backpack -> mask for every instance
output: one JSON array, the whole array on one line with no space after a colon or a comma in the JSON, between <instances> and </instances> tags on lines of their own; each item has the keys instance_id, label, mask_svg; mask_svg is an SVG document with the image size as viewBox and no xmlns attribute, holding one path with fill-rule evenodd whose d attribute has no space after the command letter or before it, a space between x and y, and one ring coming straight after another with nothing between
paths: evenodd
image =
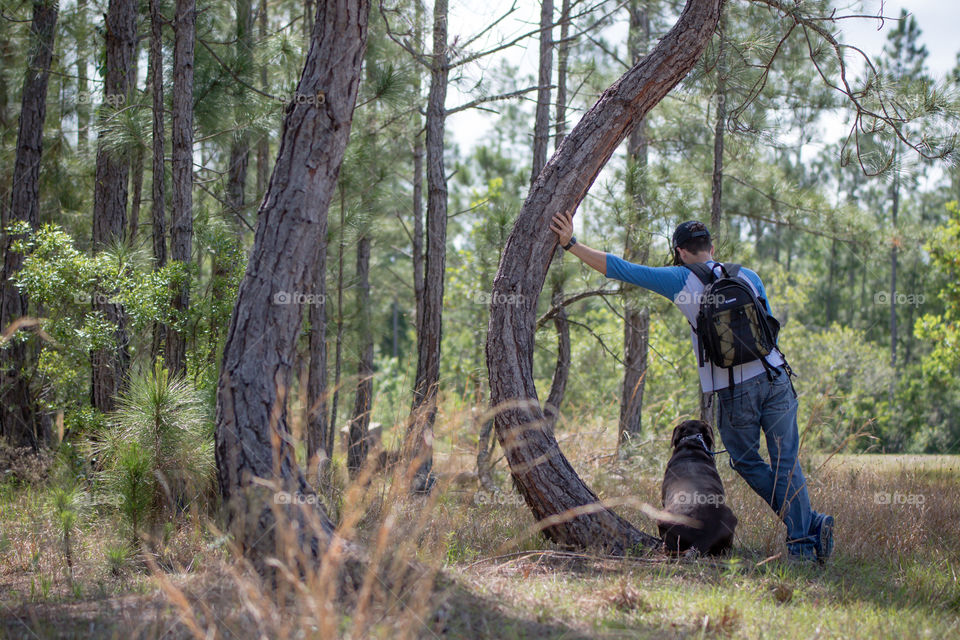
<instances>
[{"instance_id":1,"label":"backpack","mask_svg":"<svg viewBox=\"0 0 960 640\"><path fill-rule=\"evenodd\" d=\"M772 368L765 358L775 347L780 327L779 321L767 312L765 300L756 295L749 283L738 277L742 265L717 263L723 275L717 277L713 270L705 263L683 265L693 272L704 285L695 328L699 343L698 363L702 367L707 359L716 366L728 369L730 388L734 386L733 367L755 360L760 360L767 371L768 377L772 378Z\"/></svg>"}]
</instances>

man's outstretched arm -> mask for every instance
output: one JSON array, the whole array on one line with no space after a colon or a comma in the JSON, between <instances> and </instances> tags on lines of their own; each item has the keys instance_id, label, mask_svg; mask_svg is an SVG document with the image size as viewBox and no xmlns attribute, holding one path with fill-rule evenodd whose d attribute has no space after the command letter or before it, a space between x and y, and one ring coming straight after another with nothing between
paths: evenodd
<instances>
[{"instance_id":1,"label":"man's outstretched arm","mask_svg":"<svg viewBox=\"0 0 960 640\"><path fill-rule=\"evenodd\" d=\"M607 261L605 252L595 250L579 242L571 248L569 252L580 259L589 266L605 275L607 269L606 265ZM570 240L573 230L571 213L559 213L554 214L550 227L558 235L560 246L566 245Z\"/></svg>"},{"instance_id":2,"label":"man's outstretched arm","mask_svg":"<svg viewBox=\"0 0 960 640\"><path fill-rule=\"evenodd\" d=\"M687 268L678 266L652 267L630 263L616 256L577 243L569 251L588 265L608 277L648 289L673 301L684 286L691 273ZM564 245L568 243L572 234L572 216L567 213L555 213L551 223L550 229L557 233L560 244Z\"/></svg>"}]
</instances>

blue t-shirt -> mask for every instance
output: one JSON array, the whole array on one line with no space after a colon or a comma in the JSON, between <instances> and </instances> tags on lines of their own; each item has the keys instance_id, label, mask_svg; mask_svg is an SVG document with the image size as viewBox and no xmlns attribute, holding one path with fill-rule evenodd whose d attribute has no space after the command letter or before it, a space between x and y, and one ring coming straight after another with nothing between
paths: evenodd
<instances>
[{"instance_id":1,"label":"blue t-shirt","mask_svg":"<svg viewBox=\"0 0 960 640\"><path fill-rule=\"evenodd\" d=\"M691 325L691 337L694 353L698 353L699 345L695 329L699 305L705 286L689 268L678 266L652 267L630 263L608 252L606 258L606 277L643 287L663 296L675 303ZM707 360L699 370L701 387L704 392L715 391L729 386L729 369L715 366ZM733 367L733 379L736 384L764 373L765 368L759 359ZM741 267L738 276L749 284L755 294L766 302L766 294L762 281L754 271ZM784 358L777 348L765 357L770 366L775 367L784 364ZM716 261L710 260L706 262L719 275Z\"/></svg>"}]
</instances>

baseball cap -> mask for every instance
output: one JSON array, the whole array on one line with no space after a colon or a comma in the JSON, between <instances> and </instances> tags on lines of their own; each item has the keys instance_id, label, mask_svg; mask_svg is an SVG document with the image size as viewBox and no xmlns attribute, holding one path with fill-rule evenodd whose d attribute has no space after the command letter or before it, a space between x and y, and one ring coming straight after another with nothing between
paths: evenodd
<instances>
[{"instance_id":1,"label":"baseball cap","mask_svg":"<svg viewBox=\"0 0 960 640\"><path fill-rule=\"evenodd\" d=\"M703 223L693 220L681 223L675 230L672 239L672 248L675 249L696 238L705 237L709 242L710 238L710 233Z\"/></svg>"}]
</instances>

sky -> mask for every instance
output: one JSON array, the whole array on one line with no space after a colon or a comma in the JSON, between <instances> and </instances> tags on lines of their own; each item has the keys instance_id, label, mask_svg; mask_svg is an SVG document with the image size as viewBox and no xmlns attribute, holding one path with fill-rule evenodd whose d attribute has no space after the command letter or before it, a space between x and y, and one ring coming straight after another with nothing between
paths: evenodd
<instances>
[{"instance_id":1,"label":"sky","mask_svg":"<svg viewBox=\"0 0 960 640\"><path fill-rule=\"evenodd\" d=\"M957 53L960 48L956 35L960 19L960 4L949 0L932 0L892 1L866 0L839 7L837 14L881 14L893 18L899 17L902 7L915 16L929 54L927 61L928 70L935 79L942 79L957 63ZM531 38L520 44L470 67L465 73L468 79L460 86L452 85L446 105L451 108L475 98L474 82L486 69L494 67L504 59L520 67L520 76L535 75L537 66L538 40ZM488 25L510 8L513 0L452 0L449 32L450 40L466 41L478 32L478 25ZM889 32L896 24L894 20L849 19L838 21L842 32L841 41L859 47L873 59L881 52ZM446 130L464 153L485 137L496 119L493 114L475 110L471 110L452 115ZM539 23L540 3L533 0L516 0L516 10L488 35L487 42L491 43L535 30ZM845 134L848 128L841 117L824 120L824 140L833 141ZM620 25L604 34L610 42L622 42L626 37L626 26L622 20ZM748 0L729 0L739 2Z\"/></svg>"}]
</instances>

